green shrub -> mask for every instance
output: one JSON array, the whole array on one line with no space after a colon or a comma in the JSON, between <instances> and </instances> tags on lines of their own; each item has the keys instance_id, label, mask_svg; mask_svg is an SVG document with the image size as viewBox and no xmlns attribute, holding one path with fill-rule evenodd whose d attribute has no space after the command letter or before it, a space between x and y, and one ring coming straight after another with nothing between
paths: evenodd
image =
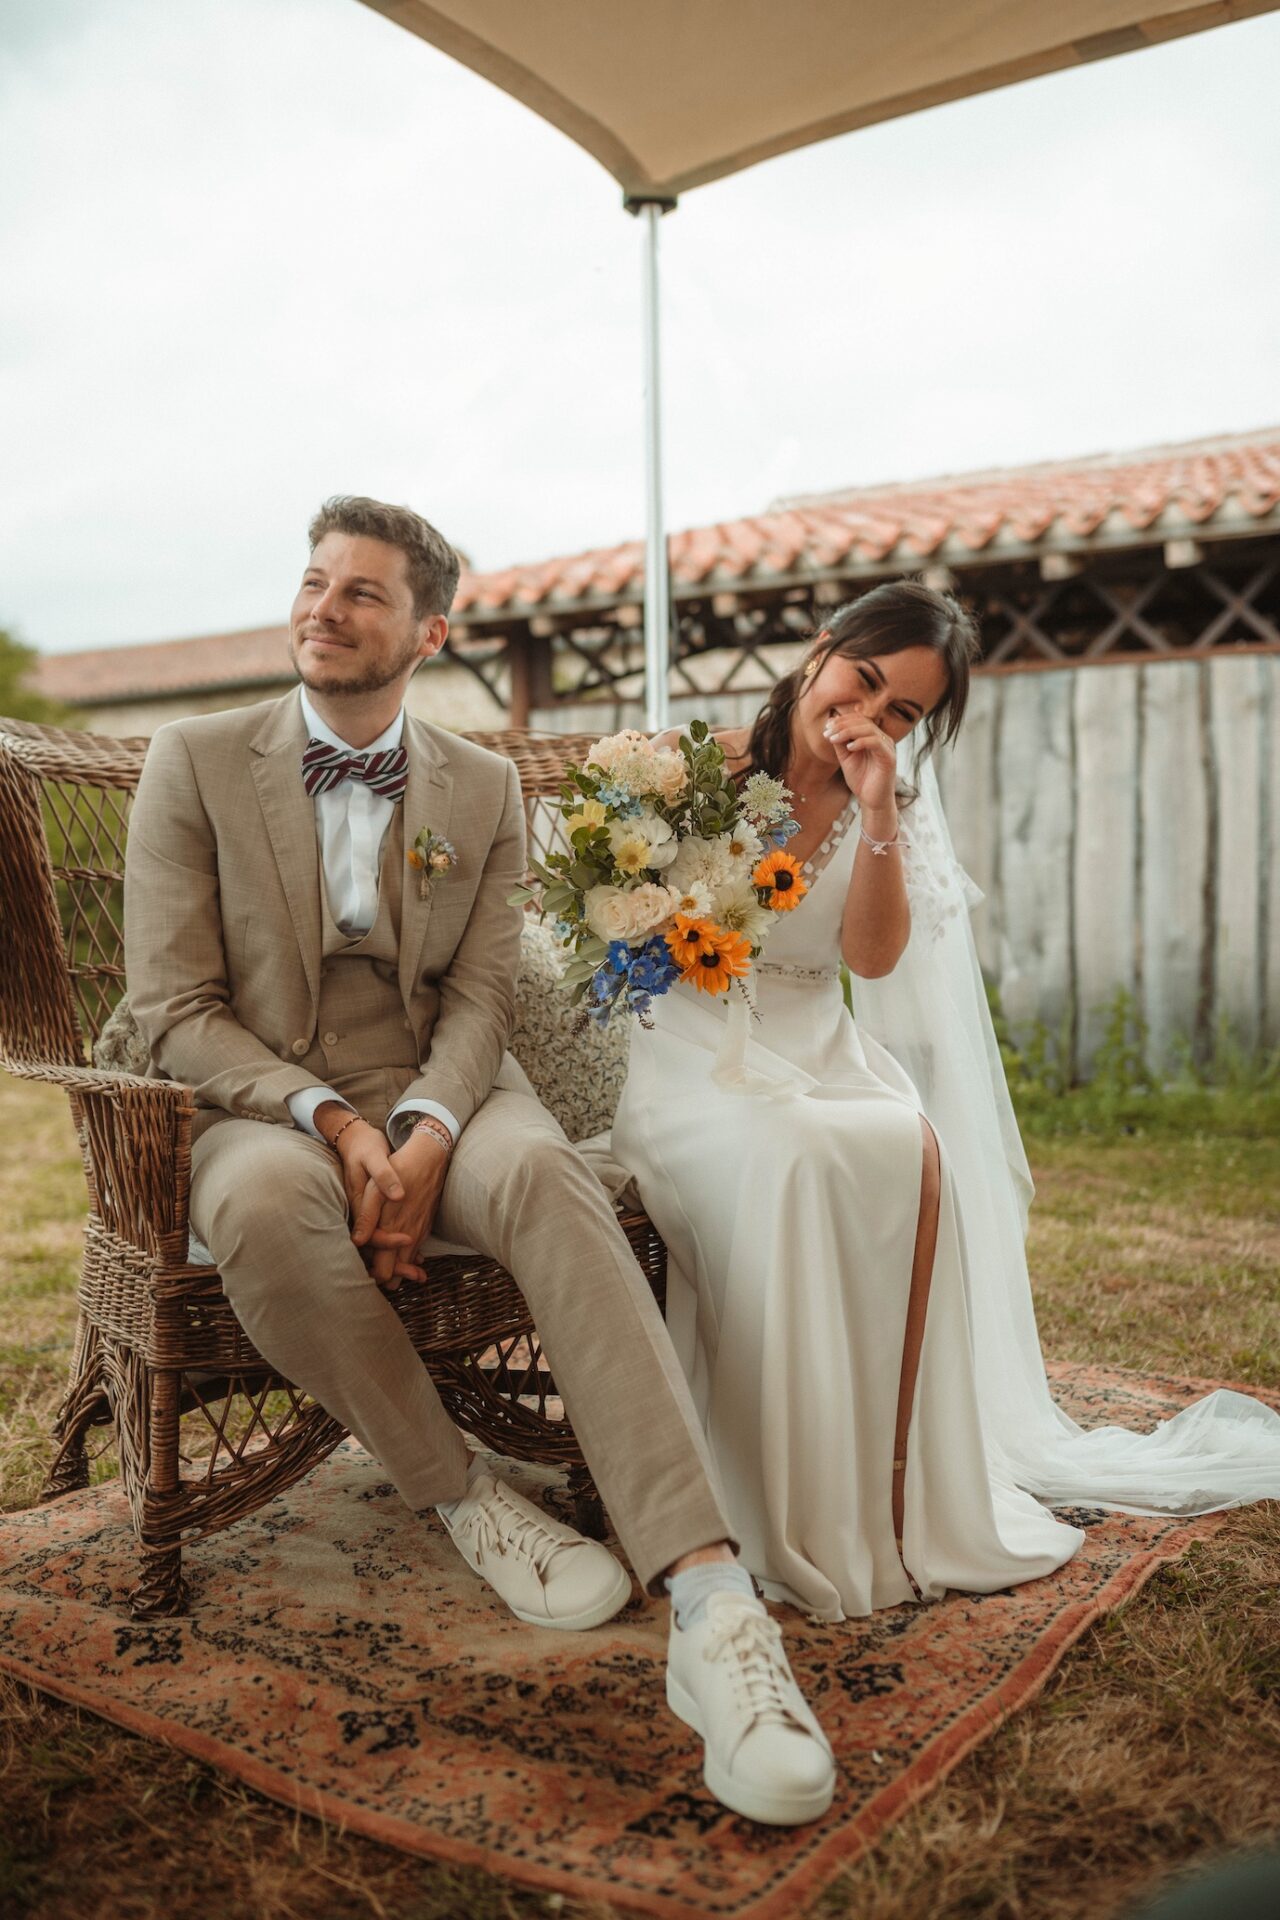
<instances>
[{"instance_id":1,"label":"green shrub","mask_svg":"<svg viewBox=\"0 0 1280 1920\"><path fill-rule=\"evenodd\" d=\"M1071 1079L1069 1026L1055 1038L1042 1021L1033 1024L1023 1044L1015 1042L1001 1008L997 988L988 983L988 999L1020 1128L1029 1136L1094 1134L1104 1139L1124 1135L1163 1138L1209 1134L1262 1138L1280 1133L1280 1050L1246 1051L1223 1022L1207 1061L1198 1065L1188 1039L1175 1040L1172 1067L1158 1082L1147 1069L1147 1027L1131 994L1120 988L1106 1008L1104 1034L1089 1081L1082 1083Z\"/></svg>"}]
</instances>

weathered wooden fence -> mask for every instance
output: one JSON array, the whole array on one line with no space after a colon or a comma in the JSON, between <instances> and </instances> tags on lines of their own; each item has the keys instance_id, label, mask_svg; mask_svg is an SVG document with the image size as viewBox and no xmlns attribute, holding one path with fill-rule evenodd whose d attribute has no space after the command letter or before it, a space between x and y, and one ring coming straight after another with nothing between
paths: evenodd
<instances>
[{"instance_id":1,"label":"weathered wooden fence","mask_svg":"<svg viewBox=\"0 0 1280 1920\"><path fill-rule=\"evenodd\" d=\"M1185 1047L1203 1061L1226 1033L1248 1052L1280 1042L1280 658L1234 655L1215 660L1160 662L981 677L974 682L970 722L939 772L958 854L989 898L974 920L980 955L1016 1033L1039 1019L1063 1042L1077 1073L1089 1074L1117 991L1128 992L1145 1026L1150 1065L1166 1070Z\"/></svg>"},{"instance_id":2,"label":"weathered wooden fence","mask_svg":"<svg viewBox=\"0 0 1280 1920\"><path fill-rule=\"evenodd\" d=\"M987 896L973 917L980 957L1017 1039L1025 1040L1041 1022L1077 1076L1089 1076L1118 993L1128 994L1145 1031L1149 1065L1165 1072L1187 1051L1203 1062L1226 1034L1247 1052L1280 1045L1280 656L1231 653L1217 659L1114 664L977 676L962 737L939 761L940 781L959 858ZM742 724L757 710L760 694L674 702L677 721L701 713L715 725ZM536 716L535 723L565 729L640 724L633 712L611 708L568 707Z\"/></svg>"}]
</instances>

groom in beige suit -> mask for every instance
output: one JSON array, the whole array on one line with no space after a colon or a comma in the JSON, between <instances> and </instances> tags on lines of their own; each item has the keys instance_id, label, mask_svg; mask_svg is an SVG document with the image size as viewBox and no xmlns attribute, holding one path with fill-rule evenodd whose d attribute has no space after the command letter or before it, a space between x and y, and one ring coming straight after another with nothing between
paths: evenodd
<instances>
[{"instance_id":1,"label":"groom in beige suit","mask_svg":"<svg viewBox=\"0 0 1280 1920\"><path fill-rule=\"evenodd\" d=\"M629 1579L605 1548L556 1523L470 1455L383 1290L422 1278L432 1234L497 1258L525 1292L577 1435L628 1556L647 1590L671 1589L674 1607L668 1699L707 1741L706 1780L725 1803L756 1819L789 1823L824 1812L834 1783L829 1748L793 1681L776 1634L727 1544L728 1527L708 1479L702 1435L660 1315L602 1188L505 1051L513 1020L521 917L508 898L525 874L524 816L517 772L509 761L407 714L402 703L413 670L443 647L459 562L441 535L415 513L357 497L329 501L310 526L311 555L291 614L290 652L302 686L276 702L173 722L154 736L131 818L126 871L126 958L131 1000L158 1074L191 1084L197 1101L191 1189L191 1224L212 1252L237 1315L264 1358L333 1413L377 1458L414 1511L436 1509L460 1552L524 1621L573 1630L602 1624L628 1599ZM424 882L407 857L423 828L448 845L453 864Z\"/></svg>"}]
</instances>

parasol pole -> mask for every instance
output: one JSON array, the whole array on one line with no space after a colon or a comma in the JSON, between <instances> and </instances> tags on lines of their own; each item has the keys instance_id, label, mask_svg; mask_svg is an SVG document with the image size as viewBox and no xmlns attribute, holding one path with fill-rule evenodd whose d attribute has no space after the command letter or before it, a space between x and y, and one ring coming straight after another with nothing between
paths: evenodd
<instances>
[{"instance_id":1,"label":"parasol pole","mask_svg":"<svg viewBox=\"0 0 1280 1920\"><path fill-rule=\"evenodd\" d=\"M643 391L645 429L646 527L644 602L645 672L645 724L650 733L661 731L670 724L669 679L671 644L670 587L664 512L661 425L661 369L659 311L659 225L662 215L676 206L674 197L627 196L623 206L642 221L643 285Z\"/></svg>"}]
</instances>

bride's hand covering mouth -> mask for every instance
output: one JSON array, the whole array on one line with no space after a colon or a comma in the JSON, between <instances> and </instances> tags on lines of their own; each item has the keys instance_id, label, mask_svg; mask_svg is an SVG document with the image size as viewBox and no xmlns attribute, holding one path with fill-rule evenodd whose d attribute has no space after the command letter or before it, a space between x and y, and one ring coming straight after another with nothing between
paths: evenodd
<instances>
[{"instance_id":1,"label":"bride's hand covering mouth","mask_svg":"<svg viewBox=\"0 0 1280 1920\"><path fill-rule=\"evenodd\" d=\"M827 721L821 731L835 749L840 770L850 790L866 810L874 812L889 808L894 802L897 774L895 743L870 718L852 710Z\"/></svg>"}]
</instances>

